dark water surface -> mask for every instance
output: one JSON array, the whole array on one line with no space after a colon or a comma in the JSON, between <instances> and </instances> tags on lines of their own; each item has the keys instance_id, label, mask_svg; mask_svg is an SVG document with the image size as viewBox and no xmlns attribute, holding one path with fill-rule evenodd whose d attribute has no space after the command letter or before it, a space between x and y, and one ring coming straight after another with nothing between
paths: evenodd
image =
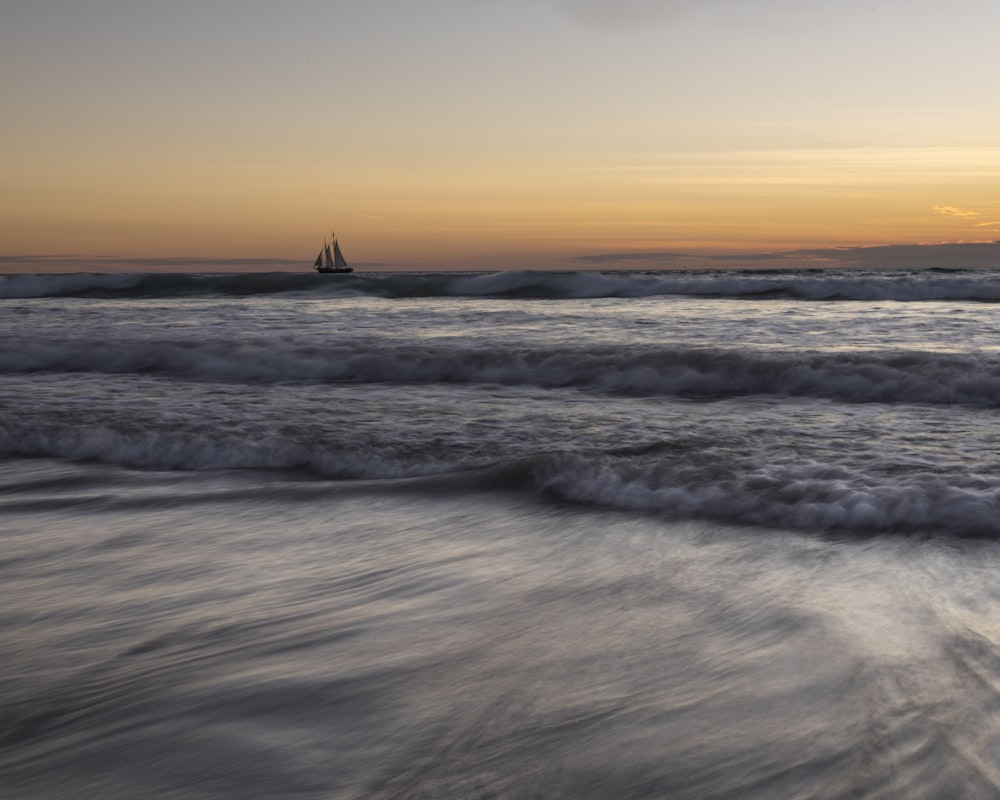
<instances>
[{"instance_id":1,"label":"dark water surface","mask_svg":"<svg viewBox=\"0 0 1000 800\"><path fill-rule=\"evenodd\" d=\"M4 473L4 555L0 585L4 633L2 781L13 796L39 798L338 797L994 797L998 786L997 552L983 545L880 538L850 542L763 529L741 529L555 506L508 493L456 495L442 486L294 483L281 476L216 473L194 477L32 461L7 463Z\"/></svg>"},{"instance_id":2,"label":"dark water surface","mask_svg":"<svg viewBox=\"0 0 1000 800\"><path fill-rule=\"evenodd\" d=\"M1000 798L1000 344L995 323L1000 277L962 272L629 274L363 275L332 283L313 276L15 276L0 282L0 756L0 797L125 799L364 798Z\"/></svg>"}]
</instances>

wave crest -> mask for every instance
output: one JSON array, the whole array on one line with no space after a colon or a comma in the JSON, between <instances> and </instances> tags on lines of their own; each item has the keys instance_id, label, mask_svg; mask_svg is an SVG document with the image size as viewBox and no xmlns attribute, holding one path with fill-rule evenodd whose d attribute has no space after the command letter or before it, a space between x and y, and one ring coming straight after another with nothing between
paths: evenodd
<instances>
[{"instance_id":1,"label":"wave crest","mask_svg":"<svg viewBox=\"0 0 1000 800\"><path fill-rule=\"evenodd\" d=\"M318 296L364 295L389 298L474 297L533 299L631 298L675 295L724 298L759 299L783 298L810 301L961 301L1000 302L1000 277L988 271L824 271L752 272L728 271L696 272L561 272L527 271L487 273L391 273L363 272L337 276L286 272L260 273L88 273L53 275L0 275L0 298L65 297L161 297L265 295L292 292Z\"/></svg>"},{"instance_id":2,"label":"wave crest","mask_svg":"<svg viewBox=\"0 0 1000 800\"><path fill-rule=\"evenodd\" d=\"M890 402L997 407L1000 403L1000 356L913 352L757 352L732 349L669 347L635 348L626 353L615 347L568 348L486 347L458 349L452 346L374 344L367 346L321 346L286 343L267 344L224 341L132 341L120 343L79 340L71 342L0 342L0 373L63 372L159 374L186 379L261 384L290 383L449 383L564 388L626 396L729 397L750 395L817 398L856 402Z\"/></svg>"}]
</instances>

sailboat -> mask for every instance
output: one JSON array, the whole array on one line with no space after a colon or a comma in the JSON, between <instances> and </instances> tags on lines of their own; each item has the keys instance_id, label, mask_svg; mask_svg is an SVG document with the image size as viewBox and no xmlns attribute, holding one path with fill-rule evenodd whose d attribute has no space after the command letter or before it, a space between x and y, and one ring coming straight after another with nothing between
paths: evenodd
<instances>
[{"instance_id":1,"label":"sailboat","mask_svg":"<svg viewBox=\"0 0 1000 800\"><path fill-rule=\"evenodd\" d=\"M348 265L340 249L339 244L335 234L331 234L332 238L332 253L331 246L324 238L324 245L315 260L313 266L320 273L349 273L353 272L353 268Z\"/></svg>"}]
</instances>

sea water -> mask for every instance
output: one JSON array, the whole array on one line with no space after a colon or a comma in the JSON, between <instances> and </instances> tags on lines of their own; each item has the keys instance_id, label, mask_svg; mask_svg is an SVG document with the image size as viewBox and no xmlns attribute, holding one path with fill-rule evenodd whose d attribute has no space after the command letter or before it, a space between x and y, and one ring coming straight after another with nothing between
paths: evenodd
<instances>
[{"instance_id":1,"label":"sea water","mask_svg":"<svg viewBox=\"0 0 1000 800\"><path fill-rule=\"evenodd\" d=\"M999 276L986 271L384 274L85 275L0 277L0 796L19 798L919 798L1000 796L1000 398Z\"/></svg>"}]
</instances>

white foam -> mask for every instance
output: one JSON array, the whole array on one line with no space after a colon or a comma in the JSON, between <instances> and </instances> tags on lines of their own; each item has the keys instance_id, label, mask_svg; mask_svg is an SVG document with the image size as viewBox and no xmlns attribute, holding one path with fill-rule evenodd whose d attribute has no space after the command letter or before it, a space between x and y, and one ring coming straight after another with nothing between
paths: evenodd
<instances>
[{"instance_id":1,"label":"white foam","mask_svg":"<svg viewBox=\"0 0 1000 800\"><path fill-rule=\"evenodd\" d=\"M578 459L560 459L560 464L546 463L534 471L533 484L540 490L566 499L621 509L653 512L674 519L696 518L794 528L864 532L897 531L939 532L949 535L1000 536L1000 487L975 488L951 484L941 477L915 476L892 483L881 482L870 474L856 473L849 479L812 477L812 464L804 464L799 475L793 467L777 480L762 481L769 469L765 466L736 475L707 471L695 475L689 470L672 471L661 466L642 469L626 463L588 463Z\"/></svg>"},{"instance_id":2,"label":"white foam","mask_svg":"<svg viewBox=\"0 0 1000 800\"><path fill-rule=\"evenodd\" d=\"M559 348L422 346L375 343L360 347L303 345L287 342L238 342L226 340L148 341L118 341L75 340L9 343L0 347L0 372L148 373L201 380L258 383L439 383L519 385L545 388L566 387L612 394L650 396L734 396L763 395L824 398L857 402L993 405L1000 403L1000 356L928 353L814 352L785 353L676 347L644 348L626 352L604 347Z\"/></svg>"}]
</instances>

